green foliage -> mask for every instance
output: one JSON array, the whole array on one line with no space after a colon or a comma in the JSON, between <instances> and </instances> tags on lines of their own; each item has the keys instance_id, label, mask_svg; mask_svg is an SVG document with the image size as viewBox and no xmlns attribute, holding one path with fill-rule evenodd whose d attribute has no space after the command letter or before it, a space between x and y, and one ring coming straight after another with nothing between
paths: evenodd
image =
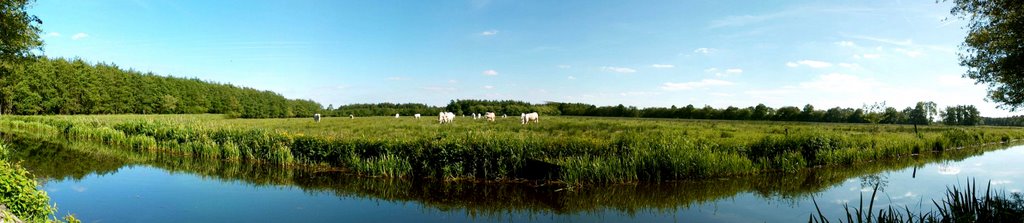
<instances>
[{"instance_id":1,"label":"green foliage","mask_svg":"<svg viewBox=\"0 0 1024 223\"><path fill-rule=\"evenodd\" d=\"M966 51L960 54L960 65L968 67L964 76L973 79L978 83L988 84L988 98L997 103L1002 107L1014 110L1024 106L1024 63L1020 62L1024 59L1024 24L1024 4L1014 0L951 0L954 4L950 14L968 20L968 33L961 48Z\"/></svg>"},{"instance_id":2,"label":"green foliage","mask_svg":"<svg viewBox=\"0 0 1024 223\"><path fill-rule=\"evenodd\" d=\"M188 114L214 113L227 114L232 117L251 118L286 117L309 117L322 109L318 103L308 100L291 100L273 92L199 80L156 75L123 69L113 64L89 64L81 60L39 58L12 66L10 75L0 76L0 111L19 115L53 114Z\"/></svg>"},{"instance_id":3,"label":"green foliage","mask_svg":"<svg viewBox=\"0 0 1024 223\"><path fill-rule=\"evenodd\" d=\"M942 118L944 124L949 125L980 125L982 120L979 111L972 105L960 105L956 106L947 107L941 114Z\"/></svg>"},{"instance_id":4,"label":"green foliage","mask_svg":"<svg viewBox=\"0 0 1024 223\"><path fill-rule=\"evenodd\" d=\"M21 167L16 164L0 161L0 204L6 205L11 211L15 215L19 217L23 220L36 221L40 221L44 220L54 212L54 208L48 205L49 199L45 192L37 189L38 185L31 174Z\"/></svg>"},{"instance_id":5,"label":"green foliage","mask_svg":"<svg viewBox=\"0 0 1024 223\"><path fill-rule=\"evenodd\" d=\"M38 26L42 22L38 17L28 14L28 9L33 1L31 0L0 0L0 29L3 33L0 36L0 70L3 70L7 62L31 56L32 50L37 49L43 44L39 37L40 30Z\"/></svg>"},{"instance_id":6,"label":"green foliage","mask_svg":"<svg viewBox=\"0 0 1024 223\"><path fill-rule=\"evenodd\" d=\"M742 175L779 171L791 172L818 165L853 165L905 156L1015 140L1024 138L1024 133L1015 128L922 126L917 132L911 127L894 125L829 124L774 122L700 121L695 120L550 117L540 124L520 125L517 118L499 119L495 123L458 117L453 124L441 125L430 119L396 119L388 117L358 118L325 118L318 124L307 118L279 119L227 119L217 115L117 115L113 116L11 116L0 118L0 127L81 141L101 143L135 151L216 160L270 163L280 165L305 165L337 167L360 175L457 180L501 180L524 179L563 181L572 184L599 184L644 181L662 181Z\"/></svg>"}]
</instances>

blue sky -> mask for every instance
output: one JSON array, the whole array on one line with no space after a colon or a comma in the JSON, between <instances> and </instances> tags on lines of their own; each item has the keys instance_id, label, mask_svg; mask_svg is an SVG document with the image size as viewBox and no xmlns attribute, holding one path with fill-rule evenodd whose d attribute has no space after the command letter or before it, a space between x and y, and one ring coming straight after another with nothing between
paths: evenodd
<instances>
[{"instance_id":1,"label":"blue sky","mask_svg":"<svg viewBox=\"0 0 1024 223\"><path fill-rule=\"evenodd\" d=\"M540 103L546 101L581 102L600 105L671 106L700 105L745 107L763 103L774 107L812 104L821 109L837 106L854 107L881 101L900 109L921 100L934 101L941 107L958 104L976 104L985 116L1019 115L995 108L995 104L983 101L986 88L960 76L966 70L958 65L957 53L964 36L963 21L948 19L949 4L926 1L531 1L480 0L456 1L187 1L111 0L107 1L39 1L30 11L44 20L44 54L53 57L77 57L93 62L110 62L126 68L172 76L189 77L276 91L290 98L312 99L327 106L352 103L409 102L443 105L452 99L510 99Z\"/></svg>"}]
</instances>

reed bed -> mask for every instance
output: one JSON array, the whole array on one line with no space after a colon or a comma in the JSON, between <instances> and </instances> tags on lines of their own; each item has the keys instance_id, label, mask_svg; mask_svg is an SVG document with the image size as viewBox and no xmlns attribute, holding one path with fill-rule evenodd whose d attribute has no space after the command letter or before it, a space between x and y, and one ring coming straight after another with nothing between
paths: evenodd
<instances>
[{"instance_id":1,"label":"reed bed","mask_svg":"<svg viewBox=\"0 0 1024 223\"><path fill-rule=\"evenodd\" d=\"M862 194L858 207L852 208L845 204L846 216L845 220L840 218L838 222L860 223L905 222L918 223L935 222L1024 222L1024 197L1019 193L992 192L990 181L983 193L979 194L976 182L968 180L965 186L959 188L955 185L947 189L944 199L931 201L937 210L920 213L911 211L909 207L898 208L891 206L878 209L876 213L873 208L875 199L880 186L875 185L867 207L864 206L864 198ZM831 221L821 213L820 207L815 200L814 202L818 215L812 214L809 217L808 223L827 223Z\"/></svg>"},{"instance_id":2,"label":"reed bed","mask_svg":"<svg viewBox=\"0 0 1024 223\"><path fill-rule=\"evenodd\" d=\"M541 124L520 125L516 118L498 119L495 123L459 117L454 124L441 125L429 116L422 119L384 117L326 118L317 124L310 119L226 119L219 115L114 115L110 116L9 116L0 118L0 129L15 129L20 132L107 144L135 151L231 161L260 162L283 165L305 165L335 167L361 175L400 178L427 178L449 180L551 180L574 184L595 184L677 180L745 175L781 171L795 171L813 166L848 165L1011 141L1024 137L1023 129L1007 127L962 127L924 126L915 131L912 126L890 125L738 121L570 117L543 117Z\"/></svg>"}]
</instances>

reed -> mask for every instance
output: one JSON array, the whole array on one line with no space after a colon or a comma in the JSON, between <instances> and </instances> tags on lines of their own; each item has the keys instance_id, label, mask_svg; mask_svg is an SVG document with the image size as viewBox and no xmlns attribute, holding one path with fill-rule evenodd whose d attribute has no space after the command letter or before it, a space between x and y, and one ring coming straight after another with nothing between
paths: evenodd
<instances>
[{"instance_id":1,"label":"reed","mask_svg":"<svg viewBox=\"0 0 1024 223\"><path fill-rule=\"evenodd\" d=\"M990 182L984 191L984 195L980 195L975 181L967 180L966 184L962 189L955 186L947 188L946 195L941 201L932 201L937 210L919 213L912 212L907 206L902 209L891 206L878 209L876 213L873 208L875 199L880 187L875 184L868 206L864 207L864 198L862 194L859 205L852 208L845 204L843 208L846 212L846 218L839 221L852 223L893 222L1018 222L1024 221L1024 199L1020 193L1013 193L1009 195L1001 192L993 194ZM808 221L824 223L831 221L821 213L820 207L815 199L814 203L818 214L811 214Z\"/></svg>"},{"instance_id":2,"label":"reed","mask_svg":"<svg viewBox=\"0 0 1024 223\"><path fill-rule=\"evenodd\" d=\"M609 118L547 117L542 124L521 125L514 119L500 119L494 123L460 118L452 125L439 125L429 117L420 120L377 117L361 118L326 118L319 124L306 119L227 119L217 115L116 115L112 116L11 116L0 118L0 128L112 145L136 151L215 160L271 163L279 165L308 165L337 167L360 175L405 178L426 178L456 180L504 180L523 179L560 181L571 184L596 184L675 180L745 175L779 171L792 172L815 166L846 165L940 152L1021 139L1024 135L1020 128L1002 127L961 127L925 126L915 132L912 126L895 125L841 124L782 122Z\"/></svg>"}]
</instances>

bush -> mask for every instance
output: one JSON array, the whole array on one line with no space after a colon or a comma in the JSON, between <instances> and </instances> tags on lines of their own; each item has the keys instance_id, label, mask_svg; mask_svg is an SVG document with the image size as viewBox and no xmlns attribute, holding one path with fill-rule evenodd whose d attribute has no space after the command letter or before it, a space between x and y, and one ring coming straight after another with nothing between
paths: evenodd
<instances>
[{"instance_id":1,"label":"bush","mask_svg":"<svg viewBox=\"0 0 1024 223\"><path fill-rule=\"evenodd\" d=\"M38 184L28 172L17 164L12 164L4 161L0 161L0 202L8 207L12 213L24 220L33 221L45 220L50 215L54 212L54 208L48 205L49 198L45 192L37 189Z\"/></svg>"}]
</instances>

